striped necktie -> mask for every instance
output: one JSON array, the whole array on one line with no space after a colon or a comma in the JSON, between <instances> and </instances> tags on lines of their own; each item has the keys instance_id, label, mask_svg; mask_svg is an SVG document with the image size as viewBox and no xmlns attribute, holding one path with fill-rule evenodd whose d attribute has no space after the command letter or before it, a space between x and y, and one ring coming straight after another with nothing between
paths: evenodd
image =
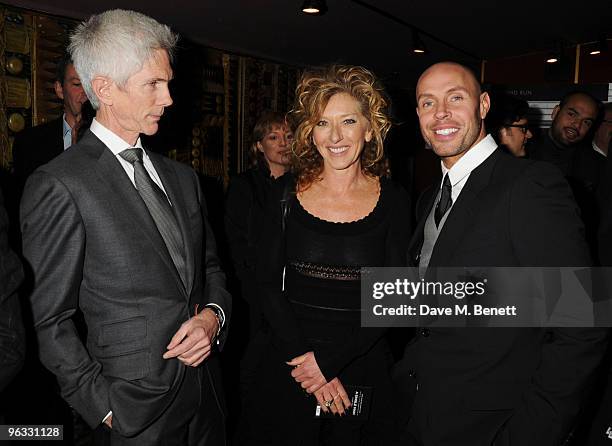
<instances>
[{"instance_id":1,"label":"striped necktie","mask_svg":"<svg viewBox=\"0 0 612 446\"><path fill-rule=\"evenodd\" d=\"M135 185L159 231L164 241L170 255L184 285L186 285L186 279L184 249L182 237L174 213L166 195L152 179L146 170L143 164L143 152L141 148L130 148L118 153L121 157L133 165L134 169L134 173Z\"/></svg>"}]
</instances>

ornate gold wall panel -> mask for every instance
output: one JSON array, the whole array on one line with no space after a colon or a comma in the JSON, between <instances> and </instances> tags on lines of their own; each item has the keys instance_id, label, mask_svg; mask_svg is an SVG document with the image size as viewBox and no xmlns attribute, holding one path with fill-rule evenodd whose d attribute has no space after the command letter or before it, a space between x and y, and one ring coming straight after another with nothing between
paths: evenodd
<instances>
[{"instance_id":1,"label":"ornate gold wall panel","mask_svg":"<svg viewBox=\"0 0 612 446\"><path fill-rule=\"evenodd\" d=\"M201 174L218 179L226 186L230 176L246 169L250 136L254 123L264 110L288 111L293 101L293 94L299 71L295 68L252 58L234 55L192 44L183 39L179 51L175 74L173 93L175 103L161 122L159 133L150 141L152 149L166 152L170 157L190 165ZM60 116L62 112L62 102L55 96L54 85L56 65L68 41L69 30L77 23L71 20L19 9L0 6L0 165L5 168L10 168L12 142L14 135L25 128L43 123Z\"/></svg>"},{"instance_id":2,"label":"ornate gold wall panel","mask_svg":"<svg viewBox=\"0 0 612 446\"><path fill-rule=\"evenodd\" d=\"M251 132L258 117L265 111L271 110L286 113L292 107L297 79L300 74L300 69L247 57L240 57L240 84L239 89L242 93L241 98L239 119L240 136L235 168L238 173L248 168L248 154L251 143Z\"/></svg>"},{"instance_id":3,"label":"ornate gold wall panel","mask_svg":"<svg viewBox=\"0 0 612 446\"><path fill-rule=\"evenodd\" d=\"M0 167L10 169L12 157L11 148L15 135L27 128L43 123L60 116L62 112L62 102L55 96L54 85L56 66L68 41L68 33L76 22L30 11L0 6Z\"/></svg>"},{"instance_id":4,"label":"ornate gold wall panel","mask_svg":"<svg viewBox=\"0 0 612 446\"><path fill-rule=\"evenodd\" d=\"M33 97L29 72L32 49L32 37L31 16L5 7L0 5L0 168L9 169L11 164L12 158L11 150L14 134L22 130L27 126Z\"/></svg>"},{"instance_id":5,"label":"ornate gold wall panel","mask_svg":"<svg viewBox=\"0 0 612 446\"><path fill-rule=\"evenodd\" d=\"M188 147L179 148L178 158L188 162L197 171L207 176L223 179L227 170L225 136L226 132L225 77L222 52L199 47L192 50L188 56L194 59L188 62L189 71L180 72L180 65L177 70L177 77L186 75L190 76L188 84L194 86L187 92L192 97L185 97L182 106L185 110L180 113L185 117L189 116L188 111L192 107L191 118L191 137L188 142Z\"/></svg>"},{"instance_id":6,"label":"ornate gold wall panel","mask_svg":"<svg viewBox=\"0 0 612 446\"><path fill-rule=\"evenodd\" d=\"M224 141L223 158L224 172L223 179L226 186L230 176L243 171L248 168L248 156L252 129L257 118L266 110L272 110L286 113L292 105L297 78L300 72L295 68L247 57L224 54L223 58L224 78L224 100L225 104L224 123Z\"/></svg>"},{"instance_id":7,"label":"ornate gold wall panel","mask_svg":"<svg viewBox=\"0 0 612 446\"><path fill-rule=\"evenodd\" d=\"M32 73L34 94L33 125L45 123L62 115L62 101L57 98L54 89L57 63L61 58L68 43L69 30L74 26L75 22L64 21L46 16L33 16L33 24L35 41Z\"/></svg>"}]
</instances>

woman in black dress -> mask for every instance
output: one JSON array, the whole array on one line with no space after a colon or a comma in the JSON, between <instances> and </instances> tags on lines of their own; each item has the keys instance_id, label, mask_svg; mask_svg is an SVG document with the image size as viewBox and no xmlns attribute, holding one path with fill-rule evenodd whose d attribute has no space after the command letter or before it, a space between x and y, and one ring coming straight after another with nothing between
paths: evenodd
<instances>
[{"instance_id":1,"label":"woman in black dress","mask_svg":"<svg viewBox=\"0 0 612 446\"><path fill-rule=\"evenodd\" d=\"M306 73L297 86L294 113L297 126L292 161L294 175L286 175L273 185L266 210L265 224L258 248L257 277L259 298L265 319L259 344L248 347L256 353L254 384L244 394L245 408L239 444L258 445L360 445L391 445L396 429L392 404L393 394L389 373L392 357L382 329L360 327L360 268L368 266L404 266L408 238L410 234L409 196L388 180L388 168L383 152L383 141L390 127L386 112L387 104L373 75L362 67L335 66L321 72ZM350 420L350 386L372 388L370 416L364 420ZM324 414L334 414L331 418L315 417L317 405Z\"/></svg>"}]
</instances>

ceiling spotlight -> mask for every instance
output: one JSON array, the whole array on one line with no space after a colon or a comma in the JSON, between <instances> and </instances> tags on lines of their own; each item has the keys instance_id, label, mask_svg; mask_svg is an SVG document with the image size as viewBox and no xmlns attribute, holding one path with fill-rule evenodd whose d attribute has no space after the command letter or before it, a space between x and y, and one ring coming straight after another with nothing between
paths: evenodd
<instances>
[{"instance_id":1,"label":"ceiling spotlight","mask_svg":"<svg viewBox=\"0 0 612 446\"><path fill-rule=\"evenodd\" d=\"M563 51L563 47L560 43L558 49L554 50L552 50L547 54L546 59L546 63L551 64L557 63L560 61L562 52Z\"/></svg>"},{"instance_id":2,"label":"ceiling spotlight","mask_svg":"<svg viewBox=\"0 0 612 446\"><path fill-rule=\"evenodd\" d=\"M548 55L546 59L546 63L552 64L553 63L557 63L559 60L558 56L552 53Z\"/></svg>"},{"instance_id":3,"label":"ceiling spotlight","mask_svg":"<svg viewBox=\"0 0 612 446\"><path fill-rule=\"evenodd\" d=\"M305 0L301 8L304 13L311 15L324 15L327 10L327 8L325 0Z\"/></svg>"},{"instance_id":4,"label":"ceiling spotlight","mask_svg":"<svg viewBox=\"0 0 612 446\"><path fill-rule=\"evenodd\" d=\"M423 54L427 51L425 46L418 33L418 32L413 30L413 52L417 54Z\"/></svg>"},{"instance_id":5,"label":"ceiling spotlight","mask_svg":"<svg viewBox=\"0 0 612 446\"><path fill-rule=\"evenodd\" d=\"M554 45L552 49L548 52L545 59L547 64L564 63L566 62L564 58L564 53L566 48L566 44L562 41L557 41Z\"/></svg>"},{"instance_id":6,"label":"ceiling spotlight","mask_svg":"<svg viewBox=\"0 0 612 446\"><path fill-rule=\"evenodd\" d=\"M605 51L607 48L607 43L605 38L603 38L599 41L595 45L589 52L590 55L598 55Z\"/></svg>"}]
</instances>

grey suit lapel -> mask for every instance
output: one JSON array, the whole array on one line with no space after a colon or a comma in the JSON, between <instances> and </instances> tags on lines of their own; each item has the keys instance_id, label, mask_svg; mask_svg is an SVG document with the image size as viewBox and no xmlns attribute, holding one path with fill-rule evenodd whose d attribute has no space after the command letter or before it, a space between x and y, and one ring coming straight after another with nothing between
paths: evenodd
<instances>
[{"instance_id":1,"label":"grey suit lapel","mask_svg":"<svg viewBox=\"0 0 612 446\"><path fill-rule=\"evenodd\" d=\"M496 161L500 153L498 149L473 171L472 171L455 204L453 205L435 244L429 264L429 266L453 266L449 263L452 258L458 245L467 229L472 223L479 208L479 203L478 196L486 187L489 184Z\"/></svg>"},{"instance_id":2,"label":"grey suit lapel","mask_svg":"<svg viewBox=\"0 0 612 446\"><path fill-rule=\"evenodd\" d=\"M162 238L143 201L128 177L120 163L109 149L101 142L96 138L101 148L101 152L95 167L100 179L108 185L115 199L113 201L123 212L127 216L135 222L133 226L143 232L143 236L147 237L156 251L175 277L180 290L184 292L184 288L179 275Z\"/></svg>"},{"instance_id":3,"label":"grey suit lapel","mask_svg":"<svg viewBox=\"0 0 612 446\"><path fill-rule=\"evenodd\" d=\"M185 287L189 297L193 285L194 273L194 256L192 234L186 210L187 209L177 176L175 171L161 156L147 151L147 152L162 182L170 200L173 205L173 209L180 229L182 234L185 253L186 282Z\"/></svg>"},{"instance_id":4,"label":"grey suit lapel","mask_svg":"<svg viewBox=\"0 0 612 446\"><path fill-rule=\"evenodd\" d=\"M431 185L422 195L417 205L417 209L420 215L417 215L418 221L417 226L413 234L409 244L408 253L409 266L418 266L421 251L424 240L424 227L428 216L433 206L437 193L437 187ZM420 202L424 203L425 207L421 209Z\"/></svg>"}]
</instances>

